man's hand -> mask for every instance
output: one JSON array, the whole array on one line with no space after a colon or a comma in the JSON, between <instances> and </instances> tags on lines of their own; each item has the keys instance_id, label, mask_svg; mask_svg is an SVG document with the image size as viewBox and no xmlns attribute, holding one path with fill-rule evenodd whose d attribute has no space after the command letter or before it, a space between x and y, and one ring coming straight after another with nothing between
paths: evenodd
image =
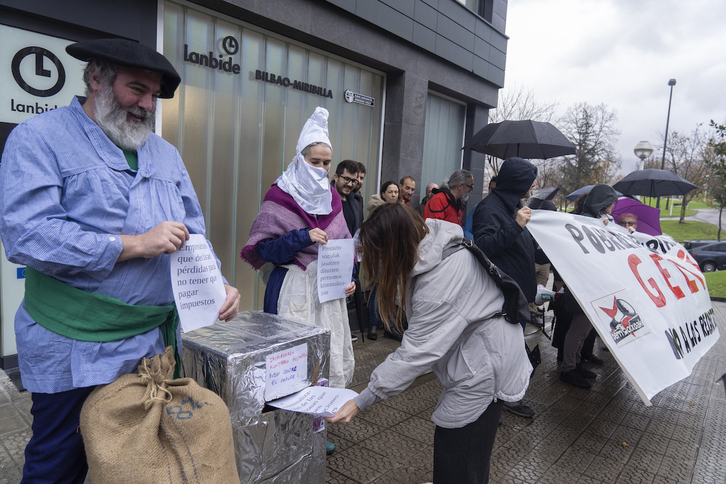
<instances>
[{"instance_id":1,"label":"man's hand","mask_svg":"<svg viewBox=\"0 0 726 484\"><path fill-rule=\"evenodd\" d=\"M337 411L333 417L325 417L325 420L331 423L336 423L340 422L345 423L350 423L352 419L356 416L359 410L354 400L351 399L347 402Z\"/></svg>"},{"instance_id":2,"label":"man's hand","mask_svg":"<svg viewBox=\"0 0 726 484\"><path fill-rule=\"evenodd\" d=\"M529 207L525 206L518 211L516 215L516 219L515 220L520 227L524 228L529 221L531 217L531 210Z\"/></svg>"},{"instance_id":3,"label":"man's hand","mask_svg":"<svg viewBox=\"0 0 726 484\"><path fill-rule=\"evenodd\" d=\"M328 236L323 230L318 228L314 228L309 231L309 236L313 242L318 242L324 245L328 243Z\"/></svg>"},{"instance_id":4,"label":"man's hand","mask_svg":"<svg viewBox=\"0 0 726 484\"><path fill-rule=\"evenodd\" d=\"M226 321L230 321L235 318L238 313L239 303L241 298L238 290L234 287L224 284L226 295L226 299L219 312L219 320Z\"/></svg>"},{"instance_id":5,"label":"man's hand","mask_svg":"<svg viewBox=\"0 0 726 484\"><path fill-rule=\"evenodd\" d=\"M345 293L346 296L350 296L354 294L356 286L355 281L354 281L346 288Z\"/></svg>"},{"instance_id":6,"label":"man's hand","mask_svg":"<svg viewBox=\"0 0 726 484\"><path fill-rule=\"evenodd\" d=\"M123 249L117 261L120 262L138 257L149 258L155 257L162 254L171 254L180 248L185 241L189 239L189 231L183 223L177 222L165 221L155 227L146 233L134 236L130 235L119 235L123 244Z\"/></svg>"}]
</instances>

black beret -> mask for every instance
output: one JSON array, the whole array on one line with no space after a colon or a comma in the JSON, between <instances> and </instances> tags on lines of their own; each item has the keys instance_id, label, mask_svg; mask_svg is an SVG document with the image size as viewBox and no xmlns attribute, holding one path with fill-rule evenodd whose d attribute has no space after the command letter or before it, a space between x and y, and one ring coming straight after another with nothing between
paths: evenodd
<instances>
[{"instance_id":1,"label":"black beret","mask_svg":"<svg viewBox=\"0 0 726 484\"><path fill-rule=\"evenodd\" d=\"M156 72L161 75L161 89L160 98L172 98L181 78L170 62L161 54L149 47L129 40L115 38L84 41L66 46L67 53L75 58L86 62L95 59L122 66Z\"/></svg>"}]
</instances>

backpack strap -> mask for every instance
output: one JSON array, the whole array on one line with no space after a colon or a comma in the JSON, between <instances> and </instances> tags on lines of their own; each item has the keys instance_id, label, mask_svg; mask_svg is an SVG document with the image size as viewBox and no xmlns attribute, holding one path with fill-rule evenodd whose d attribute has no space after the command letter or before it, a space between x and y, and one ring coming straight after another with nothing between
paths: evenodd
<instances>
[{"instance_id":1,"label":"backpack strap","mask_svg":"<svg viewBox=\"0 0 726 484\"><path fill-rule=\"evenodd\" d=\"M503 272L468 238L463 238L460 243L444 249L442 256L443 260L462 249L466 249L474 255L503 293L505 300L502 310L495 316L502 316L509 322L513 324L518 324L522 321L528 321L530 317L528 302L517 283L509 276Z\"/></svg>"}]
</instances>

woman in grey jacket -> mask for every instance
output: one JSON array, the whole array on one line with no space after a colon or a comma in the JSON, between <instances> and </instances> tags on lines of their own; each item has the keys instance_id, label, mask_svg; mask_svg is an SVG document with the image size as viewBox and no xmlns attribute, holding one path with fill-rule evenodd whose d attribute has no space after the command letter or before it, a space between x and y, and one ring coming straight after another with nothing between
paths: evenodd
<instances>
[{"instance_id":1,"label":"woman in grey jacket","mask_svg":"<svg viewBox=\"0 0 726 484\"><path fill-rule=\"evenodd\" d=\"M361 227L359 235L365 270L371 281L378 284L378 310L380 315L391 315L395 326L401 331L402 306L409 322L401 346L373 371L368 388L346 404L328 421L348 423L360 411L378 401L401 393L421 374L431 367L445 389L431 418L436 425L434 441L434 483L488 483L489 462L503 401L519 401L525 393L532 369L524 349L523 334L519 325L507 322L501 315L504 299L502 292L473 254L466 250L459 250L447 256L446 249L462 244L463 233L461 226L440 220L424 220L415 211L401 204L386 204L375 211ZM401 295L400 306L395 305L397 294Z\"/></svg>"}]
</instances>

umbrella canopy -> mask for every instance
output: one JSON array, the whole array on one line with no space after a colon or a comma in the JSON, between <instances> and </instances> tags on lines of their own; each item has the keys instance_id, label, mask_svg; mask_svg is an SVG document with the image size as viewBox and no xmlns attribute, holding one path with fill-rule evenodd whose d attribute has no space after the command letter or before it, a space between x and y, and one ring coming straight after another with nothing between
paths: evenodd
<instances>
[{"instance_id":1,"label":"umbrella canopy","mask_svg":"<svg viewBox=\"0 0 726 484\"><path fill-rule=\"evenodd\" d=\"M615 189L627 195L639 195L651 197L655 197L673 195L681 196L697 188L696 185L668 170L652 169L646 169L632 172L613 185Z\"/></svg>"},{"instance_id":2,"label":"umbrella canopy","mask_svg":"<svg viewBox=\"0 0 726 484\"><path fill-rule=\"evenodd\" d=\"M529 159L544 159L576 153L574 145L555 127L550 123L527 120L519 121L504 121L487 125L474 135L464 148L491 155L503 159L514 156Z\"/></svg>"},{"instance_id":3,"label":"umbrella canopy","mask_svg":"<svg viewBox=\"0 0 726 484\"><path fill-rule=\"evenodd\" d=\"M589 193L595 185L588 185L574 191L565 197L568 201L576 201L580 196L580 195ZM616 188L617 195L620 196L624 194L617 191L617 187L613 186L613 188Z\"/></svg>"},{"instance_id":4,"label":"umbrella canopy","mask_svg":"<svg viewBox=\"0 0 726 484\"><path fill-rule=\"evenodd\" d=\"M535 190L532 194L532 198L536 198L542 200L552 200L559 191L559 187L547 187L541 189Z\"/></svg>"},{"instance_id":5,"label":"umbrella canopy","mask_svg":"<svg viewBox=\"0 0 726 484\"><path fill-rule=\"evenodd\" d=\"M611 214L617 222L622 213L630 213L636 216L638 220L637 231L643 233L650 235L662 235L660 224L660 210L646 205L637 200L625 197L621 197L615 204Z\"/></svg>"}]
</instances>

